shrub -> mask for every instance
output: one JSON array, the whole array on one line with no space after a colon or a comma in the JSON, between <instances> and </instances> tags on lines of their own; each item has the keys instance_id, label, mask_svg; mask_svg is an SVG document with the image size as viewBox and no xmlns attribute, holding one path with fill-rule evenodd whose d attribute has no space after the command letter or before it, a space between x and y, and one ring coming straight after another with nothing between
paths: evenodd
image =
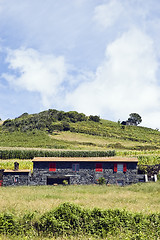
<instances>
[{"instance_id":1,"label":"shrub","mask_svg":"<svg viewBox=\"0 0 160 240\"><path fill-rule=\"evenodd\" d=\"M45 236L50 238L54 237L65 236L71 236L80 235L84 237L84 240L86 235L94 237L97 239L103 238L108 239L108 235L109 236L117 237L112 239L119 239L118 236L125 232L125 239L130 239L134 240L143 239L147 240L154 239L159 239L160 233L160 214L153 214L147 215L140 213L131 213L125 210L113 209L102 210L97 208L91 209L84 209L74 204L68 203L64 203L56 208L39 216L34 217L34 214L30 213L25 214L22 216L15 217L13 214L7 213L0 213L0 234L6 235L8 236L13 235L19 239L20 239L18 236L23 236L21 239L28 239L26 236L30 237L30 239L33 239L31 233L36 236L42 237L40 238L45 240Z\"/></svg>"},{"instance_id":2,"label":"shrub","mask_svg":"<svg viewBox=\"0 0 160 240\"><path fill-rule=\"evenodd\" d=\"M68 185L68 181L67 180L63 180L63 185Z\"/></svg>"},{"instance_id":3,"label":"shrub","mask_svg":"<svg viewBox=\"0 0 160 240\"><path fill-rule=\"evenodd\" d=\"M95 116L91 115L89 117L89 121L100 122L100 117L96 115Z\"/></svg>"},{"instance_id":4,"label":"shrub","mask_svg":"<svg viewBox=\"0 0 160 240\"><path fill-rule=\"evenodd\" d=\"M157 175L157 180L160 181L160 174Z\"/></svg>"},{"instance_id":5,"label":"shrub","mask_svg":"<svg viewBox=\"0 0 160 240\"><path fill-rule=\"evenodd\" d=\"M107 184L106 183L106 179L104 177L100 177L98 180L98 184L101 185Z\"/></svg>"},{"instance_id":6,"label":"shrub","mask_svg":"<svg viewBox=\"0 0 160 240\"><path fill-rule=\"evenodd\" d=\"M20 225L18 221L14 216L13 214L7 213L1 213L0 216L0 234L13 234L18 233L19 230L20 232Z\"/></svg>"},{"instance_id":7,"label":"shrub","mask_svg":"<svg viewBox=\"0 0 160 240\"><path fill-rule=\"evenodd\" d=\"M70 126L68 122L62 122L63 130L65 131L69 131L70 130Z\"/></svg>"}]
</instances>

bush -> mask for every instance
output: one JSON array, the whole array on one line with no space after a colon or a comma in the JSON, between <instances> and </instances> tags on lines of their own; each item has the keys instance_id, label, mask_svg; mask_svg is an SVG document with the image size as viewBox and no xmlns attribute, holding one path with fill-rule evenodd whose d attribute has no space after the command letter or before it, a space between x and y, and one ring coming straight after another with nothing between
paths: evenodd
<instances>
[{"instance_id":1,"label":"bush","mask_svg":"<svg viewBox=\"0 0 160 240\"><path fill-rule=\"evenodd\" d=\"M150 236L155 237L160 233L159 229L160 227L160 214L152 214L147 216L140 213L130 213L124 210L115 209L115 210L110 209L106 210L101 210L97 208L91 210L83 209L73 204L68 203L64 203L54 210L44 214L40 219L39 224L39 229L43 234L53 236L62 235L60 234L69 235L84 234L95 236L99 238L106 238L107 235L118 236L121 231L130 232L132 236L136 237L131 239L150 239ZM137 238L137 236L142 236L145 238ZM157 239L156 237L151 239Z\"/></svg>"},{"instance_id":2,"label":"bush","mask_svg":"<svg viewBox=\"0 0 160 240\"><path fill-rule=\"evenodd\" d=\"M96 115L95 116L91 115L89 117L89 121L100 122L100 117Z\"/></svg>"},{"instance_id":3,"label":"bush","mask_svg":"<svg viewBox=\"0 0 160 240\"><path fill-rule=\"evenodd\" d=\"M18 233L19 230L20 232L20 225L18 221L14 216L13 214L7 213L1 213L0 216L0 234L13 234Z\"/></svg>"},{"instance_id":4,"label":"bush","mask_svg":"<svg viewBox=\"0 0 160 240\"><path fill-rule=\"evenodd\" d=\"M98 184L101 185L107 184L106 183L106 179L104 177L100 177L98 180Z\"/></svg>"},{"instance_id":5,"label":"bush","mask_svg":"<svg viewBox=\"0 0 160 240\"><path fill-rule=\"evenodd\" d=\"M42 239L46 237L53 238L51 237L68 236L82 235L86 240L85 236L95 237L99 239L103 238L108 239L108 235L109 236L117 237L113 239L119 239L118 236L124 233L125 239L129 239L136 240L140 239L142 240L159 239L160 233L160 214L153 214L147 215L140 213L131 213L125 210L113 209L103 210L96 208L92 209L84 209L74 204L68 203L64 203L52 210L43 214L43 215L34 217L34 214L30 213L25 214L22 216L15 217L13 214L7 213L0 213L0 234L7 235L7 236L14 235L19 239L18 236L30 236L32 240L32 236L38 236ZM21 239L27 239L29 238L23 237ZM33 235L29 234L32 233Z\"/></svg>"},{"instance_id":6,"label":"bush","mask_svg":"<svg viewBox=\"0 0 160 240\"><path fill-rule=\"evenodd\" d=\"M70 130L70 126L68 122L62 122L63 130L64 131L69 131Z\"/></svg>"},{"instance_id":7,"label":"bush","mask_svg":"<svg viewBox=\"0 0 160 240\"><path fill-rule=\"evenodd\" d=\"M160 181L160 174L157 175L157 180Z\"/></svg>"},{"instance_id":8,"label":"bush","mask_svg":"<svg viewBox=\"0 0 160 240\"><path fill-rule=\"evenodd\" d=\"M63 180L63 185L68 185L68 181L67 180Z\"/></svg>"}]
</instances>

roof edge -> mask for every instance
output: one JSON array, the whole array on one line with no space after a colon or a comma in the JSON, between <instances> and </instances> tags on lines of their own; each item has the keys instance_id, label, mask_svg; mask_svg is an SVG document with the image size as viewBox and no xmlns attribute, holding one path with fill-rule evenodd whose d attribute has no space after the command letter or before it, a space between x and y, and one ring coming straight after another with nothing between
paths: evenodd
<instances>
[{"instance_id":1,"label":"roof edge","mask_svg":"<svg viewBox=\"0 0 160 240\"><path fill-rule=\"evenodd\" d=\"M131 158L117 157L118 156L114 157L36 157L31 161L36 162L50 162L52 161L65 162L63 161L68 162L66 161L71 162L95 162L99 161L106 162L116 162L114 161L121 162L138 162L138 158L135 157Z\"/></svg>"}]
</instances>

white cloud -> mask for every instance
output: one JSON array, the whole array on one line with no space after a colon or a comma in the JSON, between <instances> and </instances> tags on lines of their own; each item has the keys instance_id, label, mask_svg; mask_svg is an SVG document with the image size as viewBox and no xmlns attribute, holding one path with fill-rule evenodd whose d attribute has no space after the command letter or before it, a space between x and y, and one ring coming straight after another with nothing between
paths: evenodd
<instances>
[{"instance_id":1,"label":"white cloud","mask_svg":"<svg viewBox=\"0 0 160 240\"><path fill-rule=\"evenodd\" d=\"M111 27L122 14L123 10L122 3L121 5L120 1L114 0L110 0L108 4L105 4L99 5L95 7L94 18L97 22L99 24L106 28L107 27Z\"/></svg>"},{"instance_id":2,"label":"white cloud","mask_svg":"<svg viewBox=\"0 0 160 240\"><path fill-rule=\"evenodd\" d=\"M42 54L35 50L31 49L19 49L15 50L9 50L8 53L7 61L9 64L9 69L13 70L13 74L3 74L2 77L6 79L10 84L12 86L19 89L24 90L22 89L32 92L36 92L40 93L42 99L42 103L44 107L48 107L52 106L58 102L59 96L61 90L61 86L67 75L67 66L65 60L63 56L56 57L52 55L48 55Z\"/></svg>"},{"instance_id":3,"label":"white cloud","mask_svg":"<svg viewBox=\"0 0 160 240\"><path fill-rule=\"evenodd\" d=\"M159 119L155 120L154 124L150 122L150 125L148 122L147 117L143 118L144 116L148 116L148 112L152 112L155 115L159 115L160 100L159 93L160 89L158 85L158 81L156 75L158 68L157 61L153 46L152 40L145 34L139 30L134 28L127 32L106 47L106 56L103 63L98 67L95 76L94 81L90 82L86 82L79 86L74 93L68 96L68 102L72 103L77 110L90 114L96 113L105 118L108 119L111 114L115 121L121 118L122 120L128 117L131 112L136 112L140 114L144 120L143 124L147 123L148 125L156 127L155 125L159 126Z\"/></svg>"}]
</instances>

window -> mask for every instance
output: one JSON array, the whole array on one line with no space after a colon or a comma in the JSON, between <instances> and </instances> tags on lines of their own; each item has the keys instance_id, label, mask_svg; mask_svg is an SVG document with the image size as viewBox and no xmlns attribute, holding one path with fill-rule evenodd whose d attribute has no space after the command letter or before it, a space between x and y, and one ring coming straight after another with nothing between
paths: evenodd
<instances>
[{"instance_id":1,"label":"window","mask_svg":"<svg viewBox=\"0 0 160 240\"><path fill-rule=\"evenodd\" d=\"M14 178L14 183L18 183L19 179L18 175L17 177L16 175Z\"/></svg>"},{"instance_id":2,"label":"window","mask_svg":"<svg viewBox=\"0 0 160 240\"><path fill-rule=\"evenodd\" d=\"M49 163L49 171L51 171L55 172L56 170L56 163Z\"/></svg>"},{"instance_id":3,"label":"window","mask_svg":"<svg viewBox=\"0 0 160 240\"><path fill-rule=\"evenodd\" d=\"M96 163L96 170L95 168L96 172L102 172L103 171L102 164L103 163Z\"/></svg>"},{"instance_id":4,"label":"window","mask_svg":"<svg viewBox=\"0 0 160 240\"><path fill-rule=\"evenodd\" d=\"M79 164L72 164L72 171L76 172L79 171Z\"/></svg>"},{"instance_id":5,"label":"window","mask_svg":"<svg viewBox=\"0 0 160 240\"><path fill-rule=\"evenodd\" d=\"M115 163L114 166L114 172L120 172L118 173L122 172L122 173L127 171L127 164L126 163L120 164Z\"/></svg>"},{"instance_id":6,"label":"window","mask_svg":"<svg viewBox=\"0 0 160 240\"><path fill-rule=\"evenodd\" d=\"M123 172L123 164L117 164L117 172Z\"/></svg>"}]
</instances>

